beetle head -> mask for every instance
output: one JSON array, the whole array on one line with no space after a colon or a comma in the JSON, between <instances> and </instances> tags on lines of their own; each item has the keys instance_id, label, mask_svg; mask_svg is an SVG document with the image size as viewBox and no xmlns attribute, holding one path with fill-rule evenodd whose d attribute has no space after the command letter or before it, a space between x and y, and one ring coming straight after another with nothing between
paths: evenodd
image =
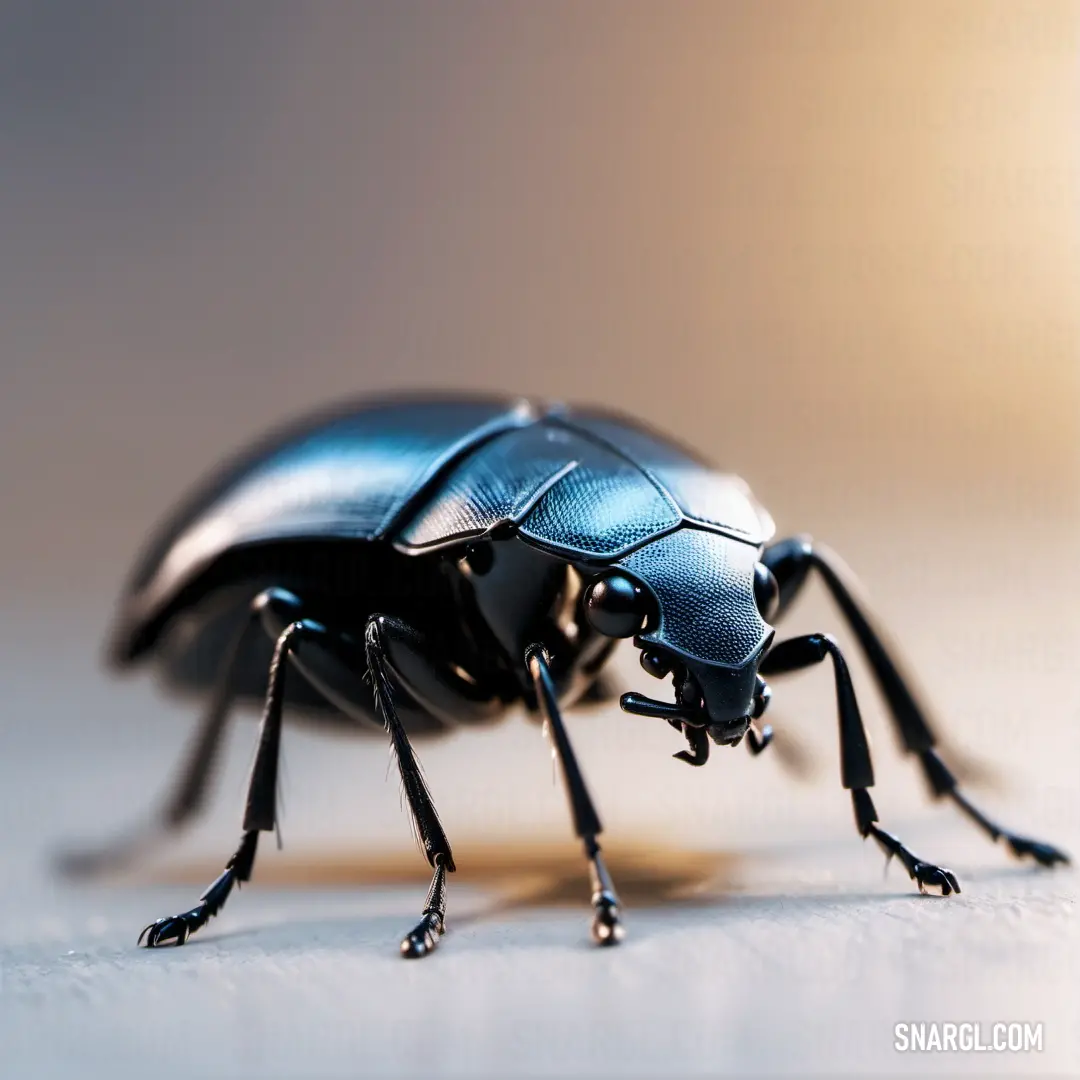
<instances>
[{"instance_id":1,"label":"beetle head","mask_svg":"<svg viewBox=\"0 0 1080 1080\"><path fill-rule=\"evenodd\" d=\"M758 562L758 547L705 529L681 528L636 549L602 573L585 593L586 617L597 630L614 637L633 637L644 669L657 678L671 677L675 701L666 703L634 693L623 695L621 706L628 712L666 719L687 736L692 752L676 755L694 764L702 764L708 754L709 740L721 745L736 745L769 704L769 690L757 668L774 634L767 620L777 605L777 585L770 571Z\"/></svg>"}]
</instances>

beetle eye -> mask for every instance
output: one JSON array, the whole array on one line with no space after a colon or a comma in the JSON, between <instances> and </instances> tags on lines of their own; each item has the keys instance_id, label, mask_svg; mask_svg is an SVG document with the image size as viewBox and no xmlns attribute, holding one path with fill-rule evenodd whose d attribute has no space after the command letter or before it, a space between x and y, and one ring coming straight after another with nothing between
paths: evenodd
<instances>
[{"instance_id":1,"label":"beetle eye","mask_svg":"<svg viewBox=\"0 0 1080 1080\"><path fill-rule=\"evenodd\" d=\"M642 588L626 576L613 570L591 583L585 594L584 610L590 625L601 634L615 638L629 638L640 631L648 610L647 601Z\"/></svg>"},{"instance_id":2,"label":"beetle eye","mask_svg":"<svg viewBox=\"0 0 1080 1080\"><path fill-rule=\"evenodd\" d=\"M775 614L779 603L779 588L777 580L770 569L762 563L756 563L755 568L754 593L757 606L763 619L768 623Z\"/></svg>"}]
</instances>

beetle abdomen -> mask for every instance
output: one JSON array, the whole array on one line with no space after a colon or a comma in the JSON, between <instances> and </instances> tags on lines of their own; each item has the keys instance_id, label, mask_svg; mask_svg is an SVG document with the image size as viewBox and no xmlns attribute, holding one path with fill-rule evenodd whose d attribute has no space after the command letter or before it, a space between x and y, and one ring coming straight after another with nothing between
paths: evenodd
<instances>
[{"instance_id":1,"label":"beetle abdomen","mask_svg":"<svg viewBox=\"0 0 1080 1080\"><path fill-rule=\"evenodd\" d=\"M162 620L179 594L228 552L242 546L273 541L328 539L379 539L392 529L406 508L449 462L500 431L531 423L535 416L527 402L490 398L453 399L405 398L396 401L368 403L305 420L237 457L203 484L172 514L147 547L121 605L119 625L110 650L114 663L127 663L152 646Z\"/></svg>"}]
</instances>

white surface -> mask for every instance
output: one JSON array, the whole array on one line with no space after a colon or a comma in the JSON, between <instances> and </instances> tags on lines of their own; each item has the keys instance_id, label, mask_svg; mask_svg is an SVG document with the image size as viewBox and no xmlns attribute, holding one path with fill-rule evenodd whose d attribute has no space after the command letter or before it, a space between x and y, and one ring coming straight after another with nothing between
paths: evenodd
<instances>
[{"instance_id":1,"label":"white surface","mask_svg":"<svg viewBox=\"0 0 1080 1080\"><path fill-rule=\"evenodd\" d=\"M475 895L452 895L452 930L434 957L408 964L394 956L394 945L417 911L418 891L246 891L213 926L180 950L136 952L133 933L148 918L187 903L182 888L35 895L31 913L23 897L5 903L1 1033L7 1076L225 1075L264 1076L589 1074L667 1076L754 1072L1075 1072L1077 1039L1075 879L1008 870L981 871L973 857L952 863L966 885L963 896L944 901L912 895L901 873L882 884L876 858L848 859L838 845L821 845L812 863L792 857L749 871L750 882L713 906L630 911L625 946L600 952L587 944L585 911L534 911L469 920L482 903ZM907 1020L1033 1020L1046 1025L1042 1055L901 1056L892 1049L894 1023Z\"/></svg>"},{"instance_id":2,"label":"white surface","mask_svg":"<svg viewBox=\"0 0 1080 1080\"><path fill-rule=\"evenodd\" d=\"M858 840L837 777L831 679L810 673L777 687L774 718L812 743L819 770L811 784L794 784L773 758L719 750L701 771L670 761L680 742L666 726L617 714L571 716L571 731L613 841L640 836L740 855L716 898L700 903L627 906L628 941L615 951L589 947L583 871L577 908L512 908L451 880L449 933L435 955L419 964L400 961L396 942L418 915L424 887L283 889L265 883L292 853L406 844L408 835L384 747L288 732L283 856L264 843L260 876L183 949L146 952L133 944L145 921L191 906L198 886L149 883L73 888L48 878L44 854L62 838L101 836L141 815L160 788L192 724L188 705L162 702L148 682L110 683L94 669L94 621L72 612L67 619L25 619L3 644L7 723L0 738L2 834L0 873L0 1075L14 1077L464 1075L662 1076L765 1073L1059 1073L1080 1072L1080 993L1076 871L1042 872L1017 865L947 808L928 805L913 767L898 759L861 665L854 665L875 747L881 820L921 855L956 870L965 891L949 900L919 896L896 863L883 878L879 852ZM1006 823L1080 852L1075 616L1059 599L1078 592L1067 575L1049 583L1002 539L997 587L976 592L981 570L964 564L961 536L892 578L895 594L877 592L960 744L1004 770L1008 785L972 796ZM497 731L421 747L421 757L452 840L508 838L518 826L569 841L564 802L537 730L515 719ZM1039 1054L919 1055L893 1050L893 1024L918 1021L1042 1021L1046 1045ZM170 856L221 861L232 849L254 728L238 724L212 814ZM792 629L839 624L817 595L798 612ZM927 624L905 594L925 592L943 616ZM868 544L860 564L888 566L895 552ZM627 685L645 686L630 657L623 659Z\"/></svg>"}]
</instances>

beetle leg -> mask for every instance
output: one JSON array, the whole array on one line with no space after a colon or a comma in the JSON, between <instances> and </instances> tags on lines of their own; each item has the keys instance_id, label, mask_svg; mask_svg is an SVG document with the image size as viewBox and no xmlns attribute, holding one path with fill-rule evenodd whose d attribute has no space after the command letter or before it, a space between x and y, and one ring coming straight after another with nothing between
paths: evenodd
<instances>
[{"instance_id":1,"label":"beetle leg","mask_svg":"<svg viewBox=\"0 0 1080 1080\"><path fill-rule=\"evenodd\" d=\"M250 774L243 824L244 835L237 850L227 863L224 871L201 897L195 908L178 915L159 919L145 927L138 939L140 945L145 940L147 947L156 947L170 943L181 945L221 909L235 885L250 880L257 848L258 832L275 830L278 765L284 702L286 661L297 640L306 634L325 632L316 624L297 620L289 624L278 637L270 668L268 691L259 732L258 747Z\"/></svg>"},{"instance_id":2,"label":"beetle leg","mask_svg":"<svg viewBox=\"0 0 1080 1080\"><path fill-rule=\"evenodd\" d=\"M401 943L401 954L408 959L425 956L435 948L444 930L445 904L445 874L455 869L451 848L434 806L413 750L394 707L385 635L390 631L407 632L410 628L385 616L373 615L367 622L365 637L367 662L378 709L382 716L394 750L406 796L409 802L417 834L429 863L434 867L434 875L420 923L409 932Z\"/></svg>"},{"instance_id":3,"label":"beetle leg","mask_svg":"<svg viewBox=\"0 0 1080 1080\"><path fill-rule=\"evenodd\" d=\"M854 633L867 660L888 707L888 711L906 752L917 755L933 798L948 797L995 842L1002 838L1016 857L1030 856L1044 866L1070 862L1068 856L1054 846L1012 833L996 824L973 805L959 789L956 778L934 750L937 741L925 709L911 688L911 679L903 673L896 648L873 622L864 603L859 598L860 589L851 572L836 553L804 536L778 542L765 550L762 560L776 575L780 591L779 615L788 607L800 590L811 568L818 572Z\"/></svg>"},{"instance_id":4,"label":"beetle leg","mask_svg":"<svg viewBox=\"0 0 1080 1080\"><path fill-rule=\"evenodd\" d=\"M868 790L875 783L869 746L848 668L839 647L830 635L811 634L777 643L767 654L760 667L761 675L778 674L804 669L829 659L833 662L839 717L842 785L852 793L857 828L863 837L872 836L889 858L898 857L922 893L932 888L944 896L961 889L952 871L924 862L918 858L893 835L878 827L877 814Z\"/></svg>"},{"instance_id":5,"label":"beetle leg","mask_svg":"<svg viewBox=\"0 0 1080 1080\"><path fill-rule=\"evenodd\" d=\"M482 681L477 681L461 668L441 657L429 641L416 629L402 620L388 615L377 614L368 619L367 640L370 655L372 635L378 638L378 655L389 667L399 685L431 714L449 727L465 724L480 724L491 721L504 713L505 703Z\"/></svg>"},{"instance_id":6,"label":"beetle leg","mask_svg":"<svg viewBox=\"0 0 1080 1080\"><path fill-rule=\"evenodd\" d=\"M968 816L995 841L1003 838L1015 857L1030 856L1041 865L1050 867L1058 863L1067 864L1071 861L1068 855L1052 845L1014 834L1004 829L987 817L965 797L958 787L957 780L934 750L929 748L920 753L920 760L927 780L935 797L949 796L967 816Z\"/></svg>"},{"instance_id":7,"label":"beetle leg","mask_svg":"<svg viewBox=\"0 0 1080 1080\"><path fill-rule=\"evenodd\" d=\"M549 671L549 657L542 645L533 644L526 649L525 662L533 682L539 710L545 721L559 758L568 793L576 833L582 840L586 856L589 860L594 916L591 930L594 940L601 945L614 945L624 937L624 929L619 916L619 902L614 885L606 867L597 838L602 827L575 756L558 707L554 684Z\"/></svg>"},{"instance_id":8,"label":"beetle leg","mask_svg":"<svg viewBox=\"0 0 1080 1080\"><path fill-rule=\"evenodd\" d=\"M61 853L57 861L60 872L73 877L92 876L124 867L149 850L161 837L180 830L194 820L204 808L209 787L221 749L235 694L236 671L257 621L266 607L289 595L278 590L267 589L252 602L250 612L225 652L208 705L178 773L172 792L154 818L145 826L128 832L97 847Z\"/></svg>"},{"instance_id":9,"label":"beetle leg","mask_svg":"<svg viewBox=\"0 0 1080 1080\"><path fill-rule=\"evenodd\" d=\"M760 735L755 727L751 724L747 731L747 744L752 756L756 756L763 752L767 747L771 745L774 735L772 727L767 724L763 726Z\"/></svg>"},{"instance_id":10,"label":"beetle leg","mask_svg":"<svg viewBox=\"0 0 1080 1080\"><path fill-rule=\"evenodd\" d=\"M436 867L420 922L406 936L401 942L400 951L404 958L418 958L428 954L436 947L445 929L446 894L445 889L446 868L441 854L436 856Z\"/></svg>"}]
</instances>

